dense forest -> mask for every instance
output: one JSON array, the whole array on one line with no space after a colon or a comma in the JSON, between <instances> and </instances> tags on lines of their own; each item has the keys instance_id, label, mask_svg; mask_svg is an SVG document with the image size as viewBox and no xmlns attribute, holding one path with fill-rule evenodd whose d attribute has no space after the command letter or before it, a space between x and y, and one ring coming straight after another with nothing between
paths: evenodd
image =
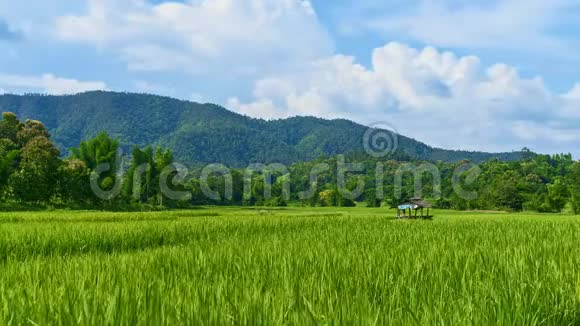
<instances>
[{"instance_id":1,"label":"dense forest","mask_svg":"<svg viewBox=\"0 0 580 326\"><path fill-rule=\"evenodd\" d=\"M142 147L150 145L170 148L174 151L176 160L188 165L194 165L219 162L233 167L244 167L253 162L288 164L316 159L320 157L351 153L363 150L363 140L367 127L345 120L327 120L311 117L299 117L269 121L242 116L214 104L201 104L152 95L95 91L65 96L31 95L0 95L0 112L13 112L22 120L30 119L42 121L52 135L52 139L62 155L67 156L70 148L75 147L82 141L94 138L103 130L119 141L119 146L128 154L135 145ZM475 162L483 162L495 157L501 160L516 160L522 158L522 152L504 153L486 153L437 149L402 135L397 135L397 148L414 159L453 162L465 159Z\"/></svg>"},{"instance_id":2,"label":"dense forest","mask_svg":"<svg viewBox=\"0 0 580 326\"><path fill-rule=\"evenodd\" d=\"M306 206L353 206L359 201L373 207L387 206L391 207L411 197L420 196L429 199L439 208L553 212L569 209L577 213L580 209L580 164L567 154L549 156L523 152L521 161L490 160L476 165L466 160L455 162L417 160L406 153L396 152L385 158L373 159L360 152L343 155L332 155L309 161L293 163L286 168L281 164L262 165L254 164L244 168L230 168L224 165L195 166L185 171L179 169L170 150L152 146L134 146L130 155L119 155L120 141L103 132L71 148L66 158L62 158L48 130L42 122L35 120L20 121L14 113L3 113L0 123L0 195L2 208L58 207L114 209L154 209L172 207L189 207L193 205ZM470 195L458 191L458 186Z\"/></svg>"}]
</instances>

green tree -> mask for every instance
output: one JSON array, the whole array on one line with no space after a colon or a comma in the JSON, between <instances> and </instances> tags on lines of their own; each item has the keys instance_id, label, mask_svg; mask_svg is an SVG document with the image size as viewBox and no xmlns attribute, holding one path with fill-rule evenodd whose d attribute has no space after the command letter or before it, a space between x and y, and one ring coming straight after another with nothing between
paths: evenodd
<instances>
[{"instance_id":1,"label":"green tree","mask_svg":"<svg viewBox=\"0 0 580 326\"><path fill-rule=\"evenodd\" d=\"M18 167L19 159L20 147L16 144L17 140L17 136L23 125L17 118L16 114L9 112L4 112L0 121L0 195L4 195L10 175L15 172Z\"/></svg>"},{"instance_id":2,"label":"green tree","mask_svg":"<svg viewBox=\"0 0 580 326\"><path fill-rule=\"evenodd\" d=\"M163 206L164 202L167 204L168 203L162 192L160 188L160 182L162 181L169 185L168 180L159 180L162 176L162 172L171 164L172 164L174 159L171 150L167 149L165 151L159 146L156 151L155 158L155 176L154 180L156 193L157 198L160 206ZM172 179L176 172L168 174L168 179Z\"/></svg>"},{"instance_id":3,"label":"green tree","mask_svg":"<svg viewBox=\"0 0 580 326\"><path fill-rule=\"evenodd\" d=\"M561 212L569 201L569 190L565 183L558 177L552 184L548 185L548 189L547 202L550 211L555 212Z\"/></svg>"},{"instance_id":4,"label":"green tree","mask_svg":"<svg viewBox=\"0 0 580 326\"><path fill-rule=\"evenodd\" d=\"M94 138L87 141L81 142L78 148L71 148L71 158L80 160L84 162L87 169L91 172L95 171L101 164L106 170L101 173L98 181L101 189L108 190L114 187L116 180L116 176L119 166L118 157L119 141L116 139L112 139L107 133L103 131Z\"/></svg>"},{"instance_id":5,"label":"green tree","mask_svg":"<svg viewBox=\"0 0 580 326\"><path fill-rule=\"evenodd\" d=\"M524 198L519 188L521 178L517 172L512 170L506 165L502 163L497 163L503 165L499 168L504 172L494 173L491 182L486 182L481 201L481 206L493 209L503 209L519 211L523 209Z\"/></svg>"},{"instance_id":6,"label":"green tree","mask_svg":"<svg viewBox=\"0 0 580 326\"><path fill-rule=\"evenodd\" d=\"M20 169L10 177L9 183L17 199L27 202L47 202L55 193L59 166L60 162L58 158L59 152L55 145L48 139L42 136L38 136L27 142L22 149L21 154L21 158Z\"/></svg>"},{"instance_id":7,"label":"green tree","mask_svg":"<svg viewBox=\"0 0 580 326\"><path fill-rule=\"evenodd\" d=\"M0 195L2 195L8 183L8 180L11 174L17 169L18 165L18 159L20 151L18 150L16 145L11 140L3 137L0 141Z\"/></svg>"},{"instance_id":8,"label":"green tree","mask_svg":"<svg viewBox=\"0 0 580 326\"><path fill-rule=\"evenodd\" d=\"M568 179L571 204L574 214L580 214L580 162L575 162L570 168Z\"/></svg>"},{"instance_id":9,"label":"green tree","mask_svg":"<svg viewBox=\"0 0 580 326\"><path fill-rule=\"evenodd\" d=\"M116 139L112 139L107 133L103 131L94 138L90 140L82 142L78 148L70 148L72 158L78 159L84 162L89 170L94 171L99 164L110 164L110 174L112 175L116 173L117 169L117 154L119 147L119 141Z\"/></svg>"},{"instance_id":10,"label":"green tree","mask_svg":"<svg viewBox=\"0 0 580 326\"><path fill-rule=\"evenodd\" d=\"M377 197L376 190L375 188L371 188L365 191L365 200L367 207L381 207L381 203L382 199Z\"/></svg>"},{"instance_id":11,"label":"green tree","mask_svg":"<svg viewBox=\"0 0 580 326\"><path fill-rule=\"evenodd\" d=\"M323 191L318 194L318 197L322 206L326 206L330 207L337 206L338 204L338 192L335 190L328 189Z\"/></svg>"},{"instance_id":12,"label":"green tree","mask_svg":"<svg viewBox=\"0 0 580 326\"><path fill-rule=\"evenodd\" d=\"M17 135L19 131L22 127L22 123L18 120L16 114L9 112L4 112L2 115L2 120L0 120L0 139L7 139L15 143L17 142Z\"/></svg>"},{"instance_id":13,"label":"green tree","mask_svg":"<svg viewBox=\"0 0 580 326\"><path fill-rule=\"evenodd\" d=\"M90 172L83 161L76 159L70 159L68 160L64 160L61 165L59 171L59 192L62 199L67 203L80 204L87 204L96 198L93 194L90 185Z\"/></svg>"},{"instance_id":14,"label":"green tree","mask_svg":"<svg viewBox=\"0 0 580 326\"><path fill-rule=\"evenodd\" d=\"M320 198L321 204L322 206L337 207L352 207L357 206L353 200L343 197L337 189L328 189L330 190L325 190L319 193L318 197Z\"/></svg>"},{"instance_id":15,"label":"green tree","mask_svg":"<svg viewBox=\"0 0 580 326\"><path fill-rule=\"evenodd\" d=\"M128 196L139 196L139 198L133 198L140 202L147 201L154 191L154 184L153 179L155 172L155 165L153 159L153 150L151 146L147 146L143 151L138 146L134 146L131 155L131 165L126 176L125 187L125 191Z\"/></svg>"},{"instance_id":16,"label":"green tree","mask_svg":"<svg viewBox=\"0 0 580 326\"><path fill-rule=\"evenodd\" d=\"M126 177L125 187L125 193L129 196L136 197L138 194L139 198L132 198L140 202L152 202L154 199L159 205L163 205L164 198L160 188L160 178L163 171L166 167L173 163L173 156L170 150L164 150L160 147L155 150L150 145L142 150L136 146L132 149L132 158L130 167Z\"/></svg>"},{"instance_id":17,"label":"green tree","mask_svg":"<svg viewBox=\"0 0 580 326\"><path fill-rule=\"evenodd\" d=\"M16 141L19 146L23 147L35 138L40 137L47 139L50 139L50 135L42 122L35 120L27 120L21 127L18 131L16 135Z\"/></svg>"}]
</instances>

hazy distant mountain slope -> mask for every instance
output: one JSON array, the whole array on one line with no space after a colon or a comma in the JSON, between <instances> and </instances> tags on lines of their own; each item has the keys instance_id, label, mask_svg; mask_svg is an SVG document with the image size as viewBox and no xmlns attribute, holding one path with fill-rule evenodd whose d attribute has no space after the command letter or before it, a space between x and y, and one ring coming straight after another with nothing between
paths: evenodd
<instances>
[{"instance_id":1,"label":"hazy distant mountain slope","mask_svg":"<svg viewBox=\"0 0 580 326\"><path fill-rule=\"evenodd\" d=\"M234 113L216 105L194 103L154 95L107 92L98 91L66 96L23 95L0 95L0 111L14 112L22 119L34 119L42 121L49 128L54 140L65 154L70 147L77 147L80 141L94 136L103 130L120 139L126 150L135 144L140 145L155 144L170 147L178 160L189 164L218 162L233 166L242 166L252 162L275 162L290 163L303 160L310 160L322 155L331 155L362 151L363 137L367 127L345 120L327 120L311 117L300 117L271 121L251 118ZM519 159L522 153L507 153L495 154L475 152L451 151L432 148L422 143L400 135L398 149L414 158L434 160L457 161L463 159L482 161L495 157L505 160Z\"/></svg>"}]
</instances>

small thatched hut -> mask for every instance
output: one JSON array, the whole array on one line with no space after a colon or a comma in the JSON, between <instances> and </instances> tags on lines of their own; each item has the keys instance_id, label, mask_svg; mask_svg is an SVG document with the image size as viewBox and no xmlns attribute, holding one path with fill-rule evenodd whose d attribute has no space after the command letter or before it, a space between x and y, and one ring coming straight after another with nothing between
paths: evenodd
<instances>
[{"instance_id":1,"label":"small thatched hut","mask_svg":"<svg viewBox=\"0 0 580 326\"><path fill-rule=\"evenodd\" d=\"M433 217L429 215L429 210L432 206L430 203L420 198L411 198L411 199L397 207L397 218L420 218L424 219ZM426 216L424 212L425 207L426 209ZM412 215L414 210L414 216Z\"/></svg>"}]
</instances>

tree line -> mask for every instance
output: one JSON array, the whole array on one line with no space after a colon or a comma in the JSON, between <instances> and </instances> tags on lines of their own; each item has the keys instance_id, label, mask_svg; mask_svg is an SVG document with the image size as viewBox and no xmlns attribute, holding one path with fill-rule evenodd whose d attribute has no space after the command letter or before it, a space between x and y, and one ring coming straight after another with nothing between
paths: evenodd
<instances>
[{"instance_id":1,"label":"tree line","mask_svg":"<svg viewBox=\"0 0 580 326\"><path fill-rule=\"evenodd\" d=\"M502 161L494 159L476 165L467 161L460 161L455 163L418 161L414 160L369 159L361 155L349 155L346 159L355 162L359 159L364 163L364 172L351 175L346 182L346 188L351 189L355 187L357 180L363 180L365 186L363 194L358 199L373 207L386 206L393 207L410 198L420 196L432 202L435 207L462 210L483 210L532 211L548 213L556 213L568 210L576 214L580 213L580 162L574 160L570 154L541 155L531 154L519 161ZM302 188L307 187L307 173L314 165L325 162L332 166L337 159L330 159L294 164L291 168L292 184ZM318 182L330 190L337 185L331 180L336 180L335 171L331 170L319 176ZM455 175L461 188L471 193L472 197L467 198L457 191L454 184ZM477 169L477 174L468 183L464 178ZM462 173L457 173L463 165L475 167ZM377 179L377 166L380 166L381 177ZM436 176L432 175L431 170L437 171ZM422 170L425 165L431 169Z\"/></svg>"},{"instance_id":2,"label":"tree line","mask_svg":"<svg viewBox=\"0 0 580 326\"><path fill-rule=\"evenodd\" d=\"M459 167L470 162L462 161L456 163L419 161L395 153L385 158L372 158L360 153L320 158L315 160L295 163L287 167L280 165L256 165L257 169L230 169L224 166L209 171L207 165L190 168L185 178L176 178L179 172L165 169L175 163L173 153L168 149L150 146L133 148L130 157L119 156L120 142L103 132L71 149L68 157L62 158L47 129L41 122L33 120L21 121L12 113L3 113L0 123L0 199L4 208L39 206L112 209L149 209L187 207L194 205L301 206L354 206L358 201L372 207L393 207L409 198L419 195L433 202L436 207L462 210L475 209L520 211L559 212L568 209L576 213L580 212L580 165L569 154L551 155L526 155L519 161L502 161L495 159L477 165L478 175L472 181L466 183L467 172L457 175L464 188L476 195L468 198L457 193L453 180ZM163 191L162 184L167 184L174 190L189 195L182 198L174 198ZM345 173L340 168L342 162L358 162L358 169ZM104 198L95 194L95 188L104 191L117 190L114 197ZM419 169L428 164L437 174ZM354 188L359 190L354 197L349 195Z\"/></svg>"},{"instance_id":3,"label":"tree line","mask_svg":"<svg viewBox=\"0 0 580 326\"><path fill-rule=\"evenodd\" d=\"M22 205L43 205L50 204L67 207L92 208L116 208L132 202L124 202L135 192L130 177L123 183L122 192L118 198L104 200L96 196L94 189L91 185L91 174L104 164L108 168L103 172L99 172L96 189L107 190L113 188L123 168L119 154L119 142L103 132L94 138L81 143L78 148L71 148L69 157L60 159L60 152L53 142L45 126L40 121L30 120L21 123L13 113L3 113L0 122L0 197L6 207ZM162 167L172 163L173 159L171 151L149 146L143 149L137 147L133 148L130 170L145 162L153 165L144 172L146 176L141 184L143 188L142 197L136 199L132 203L149 203L156 200L162 202L161 195L155 181L159 176L159 171Z\"/></svg>"}]
</instances>

